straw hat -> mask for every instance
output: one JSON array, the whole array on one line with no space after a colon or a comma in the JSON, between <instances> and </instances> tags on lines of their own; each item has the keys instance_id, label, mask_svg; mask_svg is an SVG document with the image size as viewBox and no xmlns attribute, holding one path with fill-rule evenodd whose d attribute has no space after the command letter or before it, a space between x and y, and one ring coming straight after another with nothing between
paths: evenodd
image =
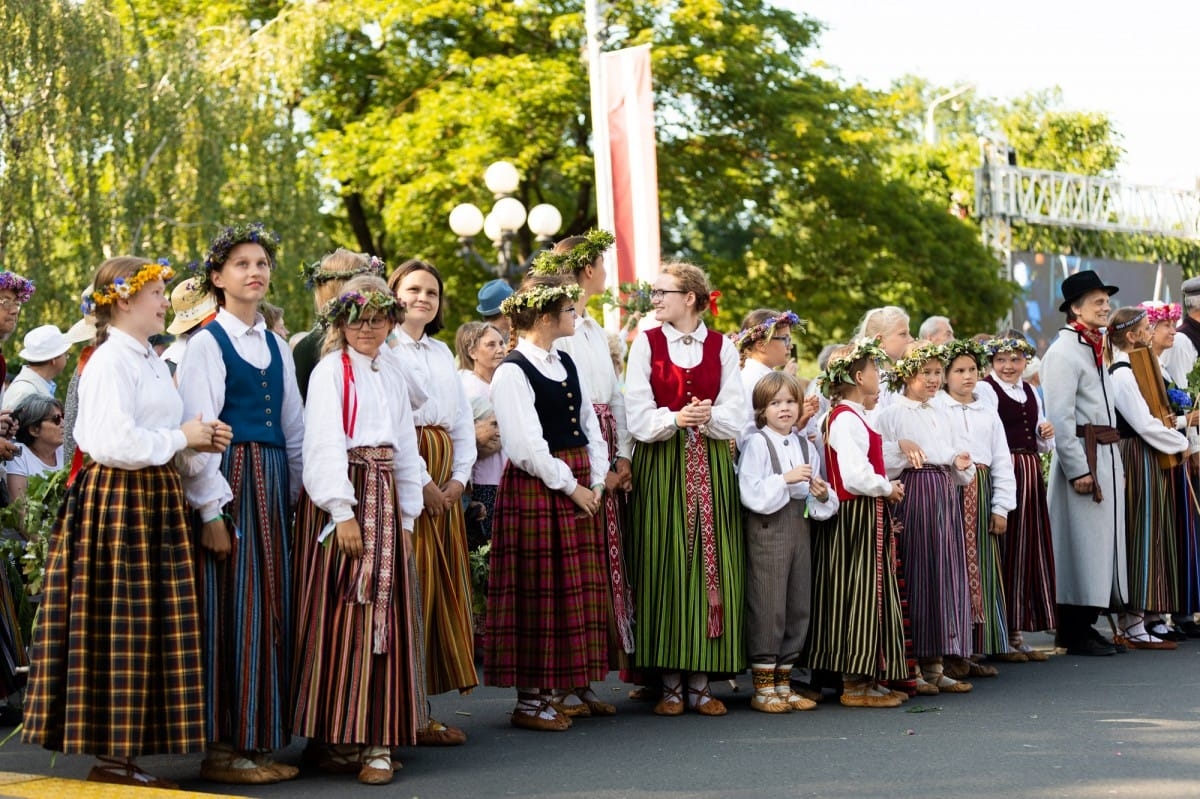
<instances>
[{"instance_id":1,"label":"straw hat","mask_svg":"<svg viewBox=\"0 0 1200 799\"><path fill-rule=\"evenodd\" d=\"M166 332L175 335L182 335L193 329L218 308L216 301L211 293L198 291L196 278L188 278L177 285L171 292L171 302L174 318L170 325L166 328Z\"/></svg>"}]
</instances>

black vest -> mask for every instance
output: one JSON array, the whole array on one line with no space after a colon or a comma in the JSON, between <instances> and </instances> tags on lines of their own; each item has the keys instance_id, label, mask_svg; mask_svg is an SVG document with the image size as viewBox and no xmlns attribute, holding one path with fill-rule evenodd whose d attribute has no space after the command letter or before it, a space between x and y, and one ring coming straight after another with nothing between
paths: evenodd
<instances>
[{"instance_id":1,"label":"black vest","mask_svg":"<svg viewBox=\"0 0 1200 799\"><path fill-rule=\"evenodd\" d=\"M519 351L514 351L505 358L505 362L518 366L525 374L534 392L536 411L542 428L543 436L552 452L587 446L588 442L579 420L582 401L580 385L577 369L569 355L561 351L556 351L567 373L566 379L560 381L547 378Z\"/></svg>"},{"instance_id":2,"label":"black vest","mask_svg":"<svg viewBox=\"0 0 1200 799\"><path fill-rule=\"evenodd\" d=\"M1004 427L1008 445L1011 452L1037 453L1036 433L1038 414L1038 405L1033 389L1026 381L1023 385L1026 398L1024 404L1011 398L991 374L983 379L992 386L997 399L997 411Z\"/></svg>"}]
</instances>

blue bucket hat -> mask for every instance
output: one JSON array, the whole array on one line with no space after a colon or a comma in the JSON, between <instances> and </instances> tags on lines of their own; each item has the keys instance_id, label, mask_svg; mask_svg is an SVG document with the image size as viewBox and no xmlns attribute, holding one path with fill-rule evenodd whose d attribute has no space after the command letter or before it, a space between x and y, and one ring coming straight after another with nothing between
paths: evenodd
<instances>
[{"instance_id":1,"label":"blue bucket hat","mask_svg":"<svg viewBox=\"0 0 1200 799\"><path fill-rule=\"evenodd\" d=\"M498 278L485 283L479 291L477 296L478 304L476 310L482 316L494 316L500 313L500 304L515 292L507 281Z\"/></svg>"}]
</instances>

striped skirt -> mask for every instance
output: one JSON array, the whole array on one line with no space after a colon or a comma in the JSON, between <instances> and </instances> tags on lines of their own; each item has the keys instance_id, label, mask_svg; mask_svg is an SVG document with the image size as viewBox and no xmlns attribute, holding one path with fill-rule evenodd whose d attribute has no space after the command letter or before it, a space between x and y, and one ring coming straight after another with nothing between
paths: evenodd
<instances>
[{"instance_id":1,"label":"striped skirt","mask_svg":"<svg viewBox=\"0 0 1200 799\"><path fill-rule=\"evenodd\" d=\"M484 678L488 685L571 689L604 679L608 670L608 587L606 561L599 532L599 518L584 516L564 493L547 489L543 482L508 462L498 491L490 563ZM566 463L582 486L590 483L590 464L586 447L555 452L555 456Z\"/></svg>"},{"instance_id":2,"label":"striped skirt","mask_svg":"<svg viewBox=\"0 0 1200 799\"><path fill-rule=\"evenodd\" d=\"M609 587L609 601L610 636L615 644L615 661L622 666L628 666L628 655L634 651L633 628L633 600L628 578L629 573L625 554L629 511L629 497L625 491L618 489L606 493L603 499L603 514L598 526L606 559L607 580ZM607 446L609 462L615 464L618 448L616 420L607 404L596 403L594 407L602 434Z\"/></svg>"},{"instance_id":3,"label":"striped skirt","mask_svg":"<svg viewBox=\"0 0 1200 799\"><path fill-rule=\"evenodd\" d=\"M688 531L685 484L687 430L681 430L665 441L638 442L634 454L628 554L637 617L634 660L635 668L733 675L746 667L743 621L745 558L740 499L728 441L704 438L709 465L708 481L713 496L714 553L718 579L717 597L723 610L723 627L719 636L709 637L710 602L700 530Z\"/></svg>"},{"instance_id":4,"label":"striped skirt","mask_svg":"<svg viewBox=\"0 0 1200 799\"><path fill-rule=\"evenodd\" d=\"M172 466L161 466L129 471L89 463L66 494L51 536L40 615L33 642L32 670L26 702L23 741L68 753L122 757L202 751L205 741L200 625L194 571L195 558L181 480Z\"/></svg>"},{"instance_id":5,"label":"striped skirt","mask_svg":"<svg viewBox=\"0 0 1200 799\"><path fill-rule=\"evenodd\" d=\"M812 612L807 648L801 662L809 667L851 675L867 675L877 679L904 680L909 673L905 655L904 626L895 568L894 540L891 534L889 512L882 498L858 497L841 503L837 513L828 521L812 523Z\"/></svg>"},{"instance_id":6,"label":"striped skirt","mask_svg":"<svg viewBox=\"0 0 1200 799\"><path fill-rule=\"evenodd\" d=\"M438 694L453 690L468 691L478 684L474 661L474 646L472 616L472 594L464 515L461 503L454 503L449 510L436 517L424 511L417 520L414 532L415 557L421 597L428 693ZM452 477L453 449L449 433L442 427L425 426L418 428L419 450L433 481L441 487Z\"/></svg>"},{"instance_id":7,"label":"striped skirt","mask_svg":"<svg viewBox=\"0 0 1200 799\"><path fill-rule=\"evenodd\" d=\"M1002 580L1001 553L1001 536L988 532L991 519L992 491L989 466L977 464L973 493L963 486L958 489L963 505L964 524L969 524L971 519L975 521L973 533L966 525L968 578L974 627L974 652L980 654L1001 654L1010 651L1004 586Z\"/></svg>"},{"instance_id":8,"label":"striped skirt","mask_svg":"<svg viewBox=\"0 0 1200 799\"><path fill-rule=\"evenodd\" d=\"M237 531L229 555L222 561L201 550L199 590L204 630L206 709L209 740L230 743L236 750L277 749L287 745L291 726L293 697L291 685L293 619L291 589L289 487L287 455L285 449L256 443L235 443L222 455L221 470L234 496L227 510Z\"/></svg>"},{"instance_id":9,"label":"striped skirt","mask_svg":"<svg viewBox=\"0 0 1200 799\"><path fill-rule=\"evenodd\" d=\"M1051 532L1048 513L1047 494L1040 456L1031 452L1016 452L1012 455L1015 473L1017 508L1009 514L1007 528L1001 542L1006 606L1008 622L1012 631L1040 631L1055 628L1055 578Z\"/></svg>"},{"instance_id":10,"label":"striped skirt","mask_svg":"<svg viewBox=\"0 0 1200 799\"><path fill-rule=\"evenodd\" d=\"M298 598L295 734L333 744L362 744L393 747L413 744L426 712L423 675L419 679L416 616L415 571L404 548L395 500L390 448L377 448L379 469L352 461L348 471L357 502L354 510L365 540L373 534L375 562L370 564L375 580L386 572L390 576L391 588L385 624L381 629L374 603L357 601L355 579L364 560L348 558L338 550L333 532L321 546L315 542L331 517L302 495L297 511L296 538L311 543L305 548L312 556L305 582L308 593ZM393 537L389 558L384 556L382 537ZM375 508L367 499L377 495ZM384 520L388 515L394 521L389 527ZM373 515L370 526L365 515Z\"/></svg>"},{"instance_id":11,"label":"striped skirt","mask_svg":"<svg viewBox=\"0 0 1200 799\"><path fill-rule=\"evenodd\" d=\"M1121 438L1119 446L1125 471L1125 524L1128 577L1128 607L1134 610L1169 612L1179 608L1178 581L1176 515L1171 472L1162 470L1158 465L1156 451L1137 437Z\"/></svg>"},{"instance_id":12,"label":"striped skirt","mask_svg":"<svg viewBox=\"0 0 1200 799\"><path fill-rule=\"evenodd\" d=\"M912 626L913 651L917 658L939 657L945 655L970 656L972 644L972 631L961 507L947 467L928 466L920 469L905 469L900 479L905 487L905 498L896 505L896 515L902 526L899 547L905 575Z\"/></svg>"},{"instance_id":13,"label":"striped skirt","mask_svg":"<svg viewBox=\"0 0 1200 799\"><path fill-rule=\"evenodd\" d=\"M1174 610L1187 614L1200 613L1200 503L1198 503L1196 481L1188 475L1188 463L1172 468L1170 477L1174 489L1173 493L1176 516L1176 550L1178 561L1178 607Z\"/></svg>"}]
</instances>

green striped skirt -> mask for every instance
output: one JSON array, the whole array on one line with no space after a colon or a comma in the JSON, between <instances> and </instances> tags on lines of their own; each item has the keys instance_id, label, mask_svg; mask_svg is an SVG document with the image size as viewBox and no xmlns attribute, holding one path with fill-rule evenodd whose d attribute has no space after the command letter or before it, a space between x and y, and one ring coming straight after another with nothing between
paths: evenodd
<instances>
[{"instance_id":1,"label":"green striped skirt","mask_svg":"<svg viewBox=\"0 0 1200 799\"><path fill-rule=\"evenodd\" d=\"M723 616L721 634L710 638L710 606L700 530L688 531L685 491L687 431L681 430L665 441L637 443L633 459L633 482L628 554L636 612L634 665L638 668L718 674L739 673L746 665L743 625L745 560L741 508L729 441L702 439L708 455L719 597Z\"/></svg>"}]
</instances>

